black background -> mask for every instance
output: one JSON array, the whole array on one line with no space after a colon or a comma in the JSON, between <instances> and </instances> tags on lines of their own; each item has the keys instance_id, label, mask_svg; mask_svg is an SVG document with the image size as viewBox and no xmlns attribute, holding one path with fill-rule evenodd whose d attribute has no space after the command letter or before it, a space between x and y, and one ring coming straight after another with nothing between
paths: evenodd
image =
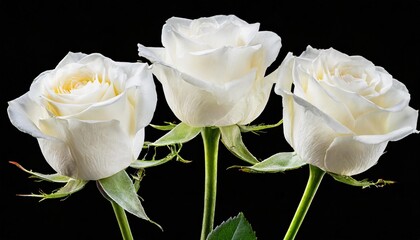
<instances>
[{"instance_id":1,"label":"black background","mask_svg":"<svg viewBox=\"0 0 420 240\"><path fill-rule=\"evenodd\" d=\"M420 109L418 80L420 63L418 15L420 11L420 1L390 1L386 4L382 1L345 1L339 4L293 1L261 1L250 2L242 1L198 1L187 4L179 1L165 1L126 3L122 1L104 1L99 3L70 1L49 3L0 1L1 38L1 127L2 139L0 160L0 239L121 239L119 230L110 204L99 194L94 183L90 182L83 190L64 200L48 200L40 202L36 199L15 196L20 193L36 193L40 190L48 192L61 186L53 183L34 182L27 174L7 162L16 161L31 170L46 173L53 173L44 159L34 138L13 128L6 114L7 102L27 92L32 81L41 72L53 68L69 51L89 53L98 52L117 61L138 61L137 44L160 47L161 29L166 19L175 16L193 19L220 14L234 14L250 23L259 22L262 30L274 31L281 36L283 45L278 58L269 71L278 66L289 50L298 56L309 45L318 48L334 48L350 55L361 55L382 67L407 86L411 94L411 107ZM327 175L323 180L296 239L420 239L420 210L418 193L420 189L418 152L419 135L411 135L401 140L390 144L378 164L354 178L375 180L381 178L397 181L397 184L381 188L360 189L337 182ZM199 239L202 213L204 168L201 136L184 145L180 156L193 161L188 164L173 161L155 168L147 169L139 193L148 216L164 228L163 232L149 222L128 215L133 234L136 239ZM259 240L282 239L296 209L308 177L308 167L284 173L270 174L248 174L225 169L232 165L243 164L220 145L218 192L215 225L242 211L252 225ZM248 132L243 135L245 143L258 158L263 159L277 152L290 151L280 126L258 136ZM265 110L254 123L276 123L282 116L281 97L273 93ZM166 104L160 84L156 81L158 96L158 106L152 123L161 124L165 121L178 122ZM145 140L152 141L165 133L147 127Z\"/></svg>"}]
</instances>

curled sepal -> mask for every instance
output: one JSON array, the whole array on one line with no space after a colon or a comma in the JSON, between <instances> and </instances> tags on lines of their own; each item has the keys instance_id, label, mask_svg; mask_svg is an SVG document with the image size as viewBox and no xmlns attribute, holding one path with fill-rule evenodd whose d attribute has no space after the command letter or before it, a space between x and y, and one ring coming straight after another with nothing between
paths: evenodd
<instances>
[{"instance_id":1,"label":"curled sepal","mask_svg":"<svg viewBox=\"0 0 420 240\"><path fill-rule=\"evenodd\" d=\"M13 161L10 161L8 162L16 166L20 169L27 173L31 174L30 177L32 178L36 178L40 180L42 180L59 183L66 183L70 181L71 179L70 177L64 176L57 173L55 174L44 174L36 172L31 171L33 170L28 170L26 169L18 163Z\"/></svg>"},{"instance_id":2,"label":"curled sepal","mask_svg":"<svg viewBox=\"0 0 420 240\"><path fill-rule=\"evenodd\" d=\"M255 240L257 239L256 235L251 226L244 216L244 215L241 211L236 217L230 218L218 226L211 232L209 234L206 239L209 240Z\"/></svg>"},{"instance_id":3,"label":"curled sepal","mask_svg":"<svg viewBox=\"0 0 420 240\"><path fill-rule=\"evenodd\" d=\"M182 122L177 125L171 130L163 136L154 142L149 144L149 146L166 146L170 145L181 144L189 141L196 137L200 132L201 131L201 127L192 127Z\"/></svg>"},{"instance_id":4,"label":"curled sepal","mask_svg":"<svg viewBox=\"0 0 420 240\"><path fill-rule=\"evenodd\" d=\"M267 124L249 125L243 125L239 126L242 133L243 132L250 132L257 133L263 130L273 128L280 126L283 122L283 119L281 119L278 123L272 124Z\"/></svg>"},{"instance_id":5,"label":"curled sepal","mask_svg":"<svg viewBox=\"0 0 420 240\"><path fill-rule=\"evenodd\" d=\"M168 155L161 159L156 160L154 155L152 159L153 160L145 160L147 159L137 160L135 161L129 166L136 169L141 169L158 166L167 162L173 159L174 158L179 156L179 152L181 148L182 147L176 147L176 145L171 145L173 146L168 146L170 150L170 152Z\"/></svg>"},{"instance_id":6,"label":"curled sepal","mask_svg":"<svg viewBox=\"0 0 420 240\"><path fill-rule=\"evenodd\" d=\"M74 179L70 179L63 187L49 194L45 193L35 194L21 194L17 195L20 196L37 197L42 198L41 201L47 199L51 199L62 198L67 197L76 192L79 191L84 188L88 181L84 180Z\"/></svg>"},{"instance_id":7,"label":"curled sepal","mask_svg":"<svg viewBox=\"0 0 420 240\"><path fill-rule=\"evenodd\" d=\"M148 124L152 127L158 130L167 131L169 131L176 127L177 125L173 123L169 122L165 122L166 125L162 125Z\"/></svg>"},{"instance_id":8,"label":"curled sepal","mask_svg":"<svg viewBox=\"0 0 420 240\"><path fill-rule=\"evenodd\" d=\"M138 170L135 175L132 175L132 177L134 181L134 187L136 192L138 192L140 188L140 184L142 180L145 175L145 170L143 169L138 169Z\"/></svg>"},{"instance_id":9,"label":"curled sepal","mask_svg":"<svg viewBox=\"0 0 420 240\"><path fill-rule=\"evenodd\" d=\"M232 166L229 168L238 168L242 171L246 172L259 173L270 173L283 172L285 171L299 168L307 164L307 163L302 160L295 152L282 152L275 154L264 160L251 166Z\"/></svg>"},{"instance_id":10,"label":"curled sepal","mask_svg":"<svg viewBox=\"0 0 420 240\"><path fill-rule=\"evenodd\" d=\"M378 187L383 187L386 185L392 184L396 182L395 181L379 179L376 182L370 181L366 179L361 180L357 180L349 176L340 175L328 172L328 174L332 176L335 180L349 185L354 186L365 188L373 186Z\"/></svg>"},{"instance_id":11,"label":"curled sepal","mask_svg":"<svg viewBox=\"0 0 420 240\"><path fill-rule=\"evenodd\" d=\"M162 229L160 225L150 220L150 219L146 214L141 203L140 199L137 195L136 186L135 188L134 184L125 170L123 170L107 178L102 179L98 180L101 192L108 198L116 203L128 212L140 218L148 221L153 223Z\"/></svg>"},{"instance_id":12,"label":"curled sepal","mask_svg":"<svg viewBox=\"0 0 420 240\"><path fill-rule=\"evenodd\" d=\"M239 158L251 164L255 164L259 162L253 154L249 152L249 151L244 144L242 139L240 127L236 125L232 125L230 126L220 127L221 135L221 141L230 152Z\"/></svg>"}]
</instances>

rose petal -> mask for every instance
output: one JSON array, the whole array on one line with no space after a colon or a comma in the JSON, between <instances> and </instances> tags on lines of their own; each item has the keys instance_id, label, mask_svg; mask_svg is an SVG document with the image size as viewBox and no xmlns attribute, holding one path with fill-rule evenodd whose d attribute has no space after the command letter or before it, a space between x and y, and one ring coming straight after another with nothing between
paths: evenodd
<instances>
[{"instance_id":1,"label":"rose petal","mask_svg":"<svg viewBox=\"0 0 420 240\"><path fill-rule=\"evenodd\" d=\"M8 102L8 106L7 111L9 118L11 122L16 128L25 133L29 134L34 137L38 138L53 139L49 136L48 136L41 132L38 126L38 120L43 118L48 117L48 113L40 106L29 97L29 93L27 93L14 100Z\"/></svg>"},{"instance_id":2,"label":"rose petal","mask_svg":"<svg viewBox=\"0 0 420 240\"><path fill-rule=\"evenodd\" d=\"M129 166L131 162L135 160L131 148L132 144L125 131L121 129L119 121L114 120L103 122L85 122L73 119L65 120L64 119L49 119L40 121L44 132L48 132L61 141L55 141L40 139L39 142L42 152L50 166L60 174L77 179L90 180L96 180L110 176L124 169Z\"/></svg>"},{"instance_id":3,"label":"rose petal","mask_svg":"<svg viewBox=\"0 0 420 240\"><path fill-rule=\"evenodd\" d=\"M324 158L326 150L337 136L353 134L348 129L306 101L292 94L285 94L283 97L283 120L285 136L289 143L304 161L324 169Z\"/></svg>"},{"instance_id":4,"label":"rose petal","mask_svg":"<svg viewBox=\"0 0 420 240\"><path fill-rule=\"evenodd\" d=\"M377 111L381 108L375 104L357 93L349 92L340 88L337 88L328 84L325 81L320 83L325 90L327 92L337 101L342 103L342 104L346 105L350 112L351 112L352 118L356 119L365 114L371 112Z\"/></svg>"},{"instance_id":5,"label":"rose petal","mask_svg":"<svg viewBox=\"0 0 420 240\"><path fill-rule=\"evenodd\" d=\"M375 97L368 99L371 101L382 109L389 111L399 111L407 107L409 103L410 99L410 95L405 85L397 80L393 79L392 83L392 87L385 93L379 95Z\"/></svg>"},{"instance_id":6,"label":"rose petal","mask_svg":"<svg viewBox=\"0 0 420 240\"><path fill-rule=\"evenodd\" d=\"M138 54L140 57L144 57L153 63L156 62L165 62L169 64L171 64L170 58L166 56L166 52L165 48L155 47L145 47L145 46L141 44L137 44L138 48Z\"/></svg>"},{"instance_id":7,"label":"rose petal","mask_svg":"<svg viewBox=\"0 0 420 240\"><path fill-rule=\"evenodd\" d=\"M262 45L262 49L264 49L265 55L264 67L267 68L275 61L278 56L280 50L282 45L280 36L273 32L265 31L261 31L257 33L256 33L255 37L250 43L250 45L257 45L261 44Z\"/></svg>"},{"instance_id":8,"label":"rose petal","mask_svg":"<svg viewBox=\"0 0 420 240\"><path fill-rule=\"evenodd\" d=\"M179 88L173 91L179 91L186 94L193 94L193 89L199 89L207 92L213 95L212 99L219 104L221 104L234 101L245 96L251 89L256 77L256 71L254 70L249 71L246 75L237 79L233 79L229 82L222 84L211 82L196 78L186 73L180 72L176 69L159 63L154 63L152 69L153 73L157 76L158 80L163 84L164 88ZM180 95L180 98L188 97ZM207 99L204 96L203 99Z\"/></svg>"},{"instance_id":9,"label":"rose petal","mask_svg":"<svg viewBox=\"0 0 420 240\"><path fill-rule=\"evenodd\" d=\"M353 130L355 122L351 112L345 103L336 98L335 94L331 94L330 91L325 90L323 82L316 79L310 75L308 75L303 72L299 70L296 70L294 75L295 85L294 94L304 99L309 102L321 111L328 115L348 128ZM296 66L297 69L301 66Z\"/></svg>"},{"instance_id":10,"label":"rose petal","mask_svg":"<svg viewBox=\"0 0 420 240\"><path fill-rule=\"evenodd\" d=\"M127 126L127 131L129 130L128 126L133 126L131 121L135 120L134 119L133 112L134 110L127 99L127 93L125 92L109 100L90 105L90 106L82 111L72 115L63 116L63 118L69 119L72 118L89 121L107 121L111 119L118 120L122 126Z\"/></svg>"},{"instance_id":11,"label":"rose petal","mask_svg":"<svg viewBox=\"0 0 420 240\"><path fill-rule=\"evenodd\" d=\"M151 121L154 115L156 109L157 103L157 95L154 83L152 79L149 80L145 79L140 86L132 87L126 91L129 102L134 111L132 120L135 121L135 132L139 131L142 128L146 127Z\"/></svg>"},{"instance_id":12,"label":"rose petal","mask_svg":"<svg viewBox=\"0 0 420 240\"><path fill-rule=\"evenodd\" d=\"M56 69L61 68L66 65L70 63L74 63L77 62L83 58L87 56L86 54L78 52L69 52L59 63L56 67Z\"/></svg>"},{"instance_id":13,"label":"rose petal","mask_svg":"<svg viewBox=\"0 0 420 240\"><path fill-rule=\"evenodd\" d=\"M236 79L242 78L244 74L247 74L255 69L257 69L259 76L263 76L266 69L262 67L264 59L263 58L263 51L260 44L257 46L238 48L233 48L227 47L185 54L176 60L176 68L180 71L185 73L196 79L202 80L211 84L224 84Z\"/></svg>"},{"instance_id":14,"label":"rose petal","mask_svg":"<svg viewBox=\"0 0 420 240\"><path fill-rule=\"evenodd\" d=\"M153 72L162 84L166 99L170 107L176 116L184 122L192 126L214 126L218 120L225 117L228 112L232 109L237 101L245 96L250 90L255 77L255 73L246 77L221 86L216 85L195 79L174 69L167 66L154 63L152 69Z\"/></svg>"},{"instance_id":15,"label":"rose petal","mask_svg":"<svg viewBox=\"0 0 420 240\"><path fill-rule=\"evenodd\" d=\"M186 53L191 52L205 50L211 47L204 42L201 42L189 37L182 33L182 29L177 25L178 29L173 26L169 24L165 24L162 29L162 34L161 38L162 44L167 52L167 53L173 60ZM188 34L190 34L188 28L187 30ZM174 19L180 19L178 18L171 18Z\"/></svg>"},{"instance_id":16,"label":"rose petal","mask_svg":"<svg viewBox=\"0 0 420 240\"><path fill-rule=\"evenodd\" d=\"M141 128L135 135L133 139L132 150L133 155L133 159L137 159L139 156L143 148L145 136L145 129L143 128Z\"/></svg>"},{"instance_id":17,"label":"rose petal","mask_svg":"<svg viewBox=\"0 0 420 240\"><path fill-rule=\"evenodd\" d=\"M284 59L281 64L278 68L278 76L276 81L274 90L276 94L283 96L284 96L285 93L291 93L292 89L293 79L294 66L295 58L291 52L289 52Z\"/></svg>"},{"instance_id":18,"label":"rose petal","mask_svg":"<svg viewBox=\"0 0 420 240\"><path fill-rule=\"evenodd\" d=\"M256 86L253 87L250 93L237 102L237 103L225 117L218 122L217 121L217 126L223 126L230 125L228 124L234 122L240 125L245 125L250 123L256 119L262 113L266 106L269 99L272 88L274 83L278 78L278 72L280 72L276 70L270 74L262 80L260 86L256 87Z\"/></svg>"},{"instance_id":19,"label":"rose petal","mask_svg":"<svg viewBox=\"0 0 420 240\"><path fill-rule=\"evenodd\" d=\"M248 45L258 31L259 27L259 23L249 24L233 15L217 15L212 17L204 17L192 20L183 18L173 17L167 20L162 31L162 42L163 46L173 51L170 52L171 56L175 57L187 52L199 51L209 49L215 49L227 46L237 47Z\"/></svg>"},{"instance_id":20,"label":"rose petal","mask_svg":"<svg viewBox=\"0 0 420 240\"><path fill-rule=\"evenodd\" d=\"M341 137L338 137L333 141L331 145L328 149L325 158L325 169L326 171L342 175L350 176L358 174L363 172L367 170L376 164L379 158L383 153L386 147L388 142L383 142L376 144L368 144L359 141L355 138L351 136L345 136Z\"/></svg>"},{"instance_id":21,"label":"rose petal","mask_svg":"<svg viewBox=\"0 0 420 240\"><path fill-rule=\"evenodd\" d=\"M418 111L411 108L412 107L406 107L403 111L397 112L377 112L368 114L362 118L358 119L358 131L360 132L360 136L355 137L358 141L367 143L368 144L375 144L380 143L386 141L397 141L413 133L419 133L416 129L417 125Z\"/></svg>"}]
</instances>

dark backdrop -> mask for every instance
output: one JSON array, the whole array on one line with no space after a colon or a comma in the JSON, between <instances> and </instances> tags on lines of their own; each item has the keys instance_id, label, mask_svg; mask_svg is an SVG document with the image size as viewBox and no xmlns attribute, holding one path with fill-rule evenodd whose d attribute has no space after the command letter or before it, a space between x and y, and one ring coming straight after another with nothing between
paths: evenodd
<instances>
[{"instance_id":1,"label":"dark backdrop","mask_svg":"<svg viewBox=\"0 0 420 240\"><path fill-rule=\"evenodd\" d=\"M187 4L177 1L138 1L134 4L117 1L104 1L98 4L85 1L72 1L47 3L11 1L0 1L1 33L1 129L2 137L0 161L0 239L105 239L120 239L120 233L110 204L101 196L92 181L81 191L64 200L48 200L40 202L34 198L17 197L18 193L36 193L40 190L48 192L61 186L53 183L36 182L7 161L16 161L31 170L47 173L53 173L45 161L34 138L19 131L11 125L6 113L7 102L27 92L32 81L41 72L53 68L69 51L89 53L98 52L117 61L138 61L137 44L160 47L161 28L165 20L173 16L192 18L206 17L218 14L234 14L250 23L260 22L262 30L274 31L281 36L283 45L277 60L272 66L277 67L289 50L298 56L309 45L318 48L334 48L350 55L361 55L382 67L407 86L411 93L411 107L420 109L418 75L420 63L418 15L420 8L420 1L363 1L359 3L352 1L336 4L295 1L256 1L251 3L244 1L198 1ZM364 173L354 177L358 179L368 178L374 180L381 178L398 181L393 186L363 189L342 184L326 176L322 183L296 239L420 239L420 210L418 192L420 188L418 151L419 135L411 135L397 142L391 142L378 164ZM129 215L132 231L136 239L198 239L200 234L203 196L203 155L201 137L196 138L183 146L182 157L193 161L188 164L173 161L155 168L147 169L139 194L144 200L143 204L147 214L164 228L163 233L152 224ZM225 169L232 165L243 164L221 145L220 154L217 204L215 225L242 211L252 225L259 240L282 239L296 209L308 177L308 167L284 173L270 174L248 174ZM252 152L261 159L281 151L290 151L280 126L260 135L244 134L244 141ZM273 123L282 118L281 97L273 93L264 112L254 123ZM161 124L165 121L177 121L166 104L160 84L156 81L158 93L158 106L152 123ZM146 129L146 140L153 141L165 133L150 128Z\"/></svg>"}]
</instances>

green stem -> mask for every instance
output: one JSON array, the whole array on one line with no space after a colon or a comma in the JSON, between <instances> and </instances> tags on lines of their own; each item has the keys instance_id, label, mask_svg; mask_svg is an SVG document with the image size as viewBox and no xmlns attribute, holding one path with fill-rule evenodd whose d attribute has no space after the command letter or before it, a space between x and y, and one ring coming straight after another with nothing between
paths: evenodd
<instances>
[{"instance_id":1,"label":"green stem","mask_svg":"<svg viewBox=\"0 0 420 240\"><path fill-rule=\"evenodd\" d=\"M124 209L114 201L112 200L110 200L111 203L116 217L117 219L123 240L133 240L133 237L131 231L126 214Z\"/></svg>"},{"instance_id":2,"label":"green stem","mask_svg":"<svg viewBox=\"0 0 420 240\"><path fill-rule=\"evenodd\" d=\"M320 184L325 173L324 171L317 167L309 165L310 172L308 181L302 197L289 228L286 233L284 240L290 240L294 239L303 221L308 210Z\"/></svg>"},{"instance_id":3,"label":"green stem","mask_svg":"<svg viewBox=\"0 0 420 240\"><path fill-rule=\"evenodd\" d=\"M205 240L208 234L213 230L216 201L217 185L217 168L218 150L220 135L220 131L218 128L204 127L201 133L203 141L204 146L205 160L205 177L204 200L204 208L203 215L201 236L201 240Z\"/></svg>"}]
</instances>

